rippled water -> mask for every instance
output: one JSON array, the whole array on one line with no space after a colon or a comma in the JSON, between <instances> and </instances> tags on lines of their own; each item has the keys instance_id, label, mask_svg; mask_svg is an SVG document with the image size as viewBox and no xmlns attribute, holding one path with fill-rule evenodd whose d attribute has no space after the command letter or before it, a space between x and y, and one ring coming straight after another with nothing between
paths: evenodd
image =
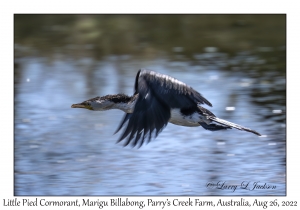
<instances>
[{"instance_id":1,"label":"rippled water","mask_svg":"<svg viewBox=\"0 0 300 210\"><path fill-rule=\"evenodd\" d=\"M35 56L16 59L15 74L15 195L286 195L286 177L285 92L285 75L277 71L277 66L272 66L272 62L260 56L245 52L240 52L233 56L223 53L216 52L212 49L206 49L205 53L194 54L193 60L187 59L182 55L178 55L176 60L163 56L159 59L147 60L142 61L132 56L108 56L98 60L88 58L70 59L61 58L58 53L50 62L47 58ZM113 135L124 114L119 110L100 112L70 108L71 104L81 102L92 97L118 93L132 94L136 72L143 67L173 76L191 86L209 100L214 106L208 109L219 117L252 128L265 136L259 137L250 133L234 130L211 132L198 127L183 127L169 124L155 140L140 148L123 147L122 143L116 144L119 134ZM276 189L261 189L249 190L237 188L234 192L230 189L218 189L213 185L219 182L228 185L240 185L245 182L252 186L254 182L264 185L276 186ZM260 71L262 65L270 70Z\"/></svg>"}]
</instances>

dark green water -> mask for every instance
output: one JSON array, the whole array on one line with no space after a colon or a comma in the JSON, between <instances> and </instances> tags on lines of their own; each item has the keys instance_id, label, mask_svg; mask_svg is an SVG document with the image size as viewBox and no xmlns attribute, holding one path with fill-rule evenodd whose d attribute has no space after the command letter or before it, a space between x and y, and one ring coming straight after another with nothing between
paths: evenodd
<instances>
[{"instance_id":1,"label":"dark green water","mask_svg":"<svg viewBox=\"0 0 300 210\"><path fill-rule=\"evenodd\" d=\"M286 195L286 17L282 15L15 15L15 67L14 71L15 111L14 127L15 165L15 195ZM256 130L265 136L258 137L250 133L235 130L212 132L199 128L182 127L169 124L155 140L139 149L134 149L115 144L120 134L113 134L124 114L120 111L92 112L87 110L71 109L70 105L97 96L119 93L132 94L135 75L139 68L146 68L175 77L196 89L213 104L211 111L219 117ZM249 186L257 182L277 187L273 189L248 190L240 188L242 181L249 182ZM227 185L239 185L236 191L211 187L218 182ZM232 112L228 107L236 107Z\"/></svg>"}]
</instances>

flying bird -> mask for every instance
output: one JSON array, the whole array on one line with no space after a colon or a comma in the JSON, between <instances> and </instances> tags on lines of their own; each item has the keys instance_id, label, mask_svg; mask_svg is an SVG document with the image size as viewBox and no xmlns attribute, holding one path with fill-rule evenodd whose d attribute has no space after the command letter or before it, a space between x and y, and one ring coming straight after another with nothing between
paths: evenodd
<instances>
[{"instance_id":1,"label":"flying bird","mask_svg":"<svg viewBox=\"0 0 300 210\"><path fill-rule=\"evenodd\" d=\"M127 146L130 142L133 147L137 146L141 147L144 143L149 142L154 138L167 126L168 122L178 125L191 127L198 126L202 126L205 130L215 131L234 128L240 130L250 132L259 136L262 135L251 129L242 126L216 117L213 113L200 105L205 104L212 107L212 104L198 92L186 84L170 76L151 71L144 69L140 69L136 76L133 96L128 96L124 94L108 95L100 97L96 97L71 106L73 108L82 108L97 111L103 111L111 109L120 109L126 113L115 133L117 133L123 127L125 127L122 134L117 142L119 142L126 139L124 146Z\"/></svg>"}]
</instances>

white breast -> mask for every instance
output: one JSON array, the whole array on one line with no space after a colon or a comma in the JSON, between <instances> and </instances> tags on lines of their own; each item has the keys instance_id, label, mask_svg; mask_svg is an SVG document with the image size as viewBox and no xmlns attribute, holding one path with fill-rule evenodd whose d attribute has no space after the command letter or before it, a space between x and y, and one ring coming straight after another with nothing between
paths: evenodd
<instances>
[{"instance_id":1,"label":"white breast","mask_svg":"<svg viewBox=\"0 0 300 210\"><path fill-rule=\"evenodd\" d=\"M200 124L198 122L202 121L198 113L195 113L191 115L187 116L182 115L180 111L180 109L172 109L171 112L171 117L169 121L171 123L178 125L191 127L200 126Z\"/></svg>"}]
</instances>

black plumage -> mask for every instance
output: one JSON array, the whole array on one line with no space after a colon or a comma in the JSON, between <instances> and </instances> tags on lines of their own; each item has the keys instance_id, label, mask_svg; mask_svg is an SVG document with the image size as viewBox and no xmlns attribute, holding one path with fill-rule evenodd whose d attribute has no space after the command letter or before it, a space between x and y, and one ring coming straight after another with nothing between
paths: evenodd
<instances>
[{"instance_id":1,"label":"black plumage","mask_svg":"<svg viewBox=\"0 0 300 210\"><path fill-rule=\"evenodd\" d=\"M172 77L143 69L138 71L136 76L134 88L134 96L138 96L133 113L126 113L118 128L115 133L117 133L127 122L127 125L119 139L118 142L126 139L124 146L126 146L131 142L133 146L140 146L147 141L148 142L153 138L154 138L162 131L169 121L171 117L171 109L179 108L182 115L190 115L196 112L203 116L208 120L220 123L222 125L208 124L205 122L198 122L204 128L213 131L223 129L227 129L233 127L238 129L248 131L260 135L259 133L250 129L216 118L214 114L208 110L200 106L200 104L205 104L209 106L213 105L199 93L189 86L184 83L179 81Z\"/></svg>"}]
</instances>

